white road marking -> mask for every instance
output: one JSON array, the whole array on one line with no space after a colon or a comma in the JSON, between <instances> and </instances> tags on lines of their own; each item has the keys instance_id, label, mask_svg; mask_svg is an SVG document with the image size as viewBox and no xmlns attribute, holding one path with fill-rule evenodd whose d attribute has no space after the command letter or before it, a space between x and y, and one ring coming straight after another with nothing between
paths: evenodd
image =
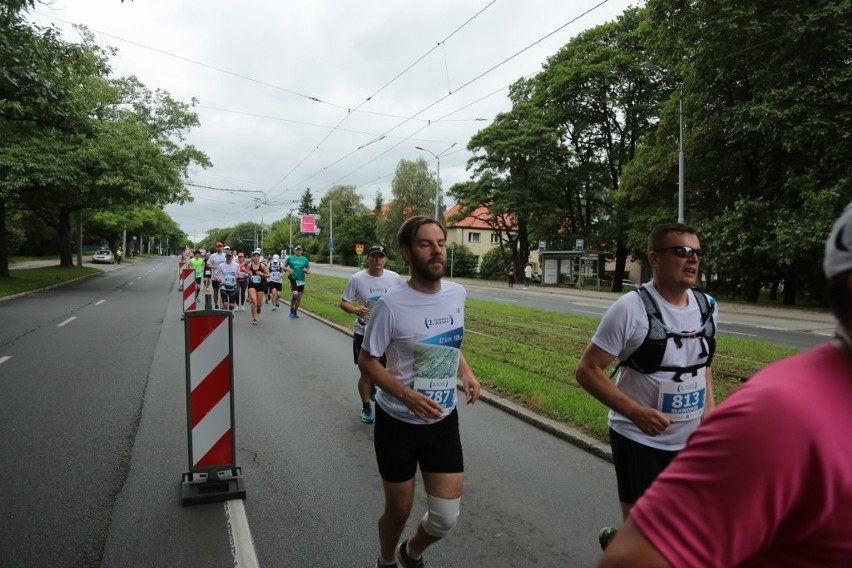
<instances>
[{"instance_id":1,"label":"white road marking","mask_svg":"<svg viewBox=\"0 0 852 568\"><path fill-rule=\"evenodd\" d=\"M243 500L239 499L225 501L224 506L226 521L231 542L235 568L258 568L259 564L245 511Z\"/></svg>"},{"instance_id":2,"label":"white road marking","mask_svg":"<svg viewBox=\"0 0 852 568\"><path fill-rule=\"evenodd\" d=\"M597 312L585 310L572 310L577 313L582 313L589 314L597 316L601 316L602 314L601 312Z\"/></svg>"},{"instance_id":3,"label":"white road marking","mask_svg":"<svg viewBox=\"0 0 852 568\"><path fill-rule=\"evenodd\" d=\"M11 359L11 356L2 356L4 357L0 357L0 364L1 364Z\"/></svg>"},{"instance_id":4,"label":"white road marking","mask_svg":"<svg viewBox=\"0 0 852 568\"><path fill-rule=\"evenodd\" d=\"M132 281L128 283L128 285L132 285L135 283Z\"/></svg>"},{"instance_id":5,"label":"white road marking","mask_svg":"<svg viewBox=\"0 0 852 568\"><path fill-rule=\"evenodd\" d=\"M757 337L757 335L755 334L744 333L731 331L729 330L720 329L719 331L723 333L730 334L745 336L750 337Z\"/></svg>"},{"instance_id":6,"label":"white road marking","mask_svg":"<svg viewBox=\"0 0 852 568\"><path fill-rule=\"evenodd\" d=\"M100 305L106 301L107 300L103 299L95 303L96 307L98 305Z\"/></svg>"},{"instance_id":7,"label":"white road marking","mask_svg":"<svg viewBox=\"0 0 852 568\"><path fill-rule=\"evenodd\" d=\"M68 319L57 325L57 327L62 327L74 320L77 319L76 316L73 316Z\"/></svg>"}]
</instances>

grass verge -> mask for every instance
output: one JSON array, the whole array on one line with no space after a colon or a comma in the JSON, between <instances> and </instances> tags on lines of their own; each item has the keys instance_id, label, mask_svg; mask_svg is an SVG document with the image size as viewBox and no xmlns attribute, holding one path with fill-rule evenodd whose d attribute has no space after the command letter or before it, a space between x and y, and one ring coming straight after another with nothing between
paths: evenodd
<instances>
[{"instance_id":1,"label":"grass verge","mask_svg":"<svg viewBox=\"0 0 852 568\"><path fill-rule=\"evenodd\" d=\"M607 441L606 407L583 390L573 377L579 360L599 322L597 318L552 312L468 298L466 305L466 332L463 347L466 358L484 386L538 413L578 428L603 441ZM798 352L794 349L756 340L719 335L713 366L715 395L718 402L760 368L773 361ZM314 274L310 276L302 304L304 308L326 319L347 327L353 324L352 316L339 309L338 304L347 279Z\"/></svg>"},{"instance_id":2,"label":"grass verge","mask_svg":"<svg viewBox=\"0 0 852 568\"><path fill-rule=\"evenodd\" d=\"M4 297L39 289L65 282L91 274L100 272L100 270L90 267L75 267L62 268L53 265L52 267L12 270L10 278L0 278L0 297Z\"/></svg>"}]
</instances>

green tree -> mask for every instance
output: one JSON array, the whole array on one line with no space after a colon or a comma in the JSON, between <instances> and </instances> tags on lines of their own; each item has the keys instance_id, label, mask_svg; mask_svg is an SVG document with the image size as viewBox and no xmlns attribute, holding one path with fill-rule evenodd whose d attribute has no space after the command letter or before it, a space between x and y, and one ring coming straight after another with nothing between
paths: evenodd
<instances>
[{"instance_id":1,"label":"green tree","mask_svg":"<svg viewBox=\"0 0 852 568\"><path fill-rule=\"evenodd\" d=\"M427 162L421 157L413 161L402 159L398 164L392 184L393 199L387 208L386 214L380 218L377 224L377 238L388 244L398 257L398 252L396 244L396 233L404 220L414 215L420 214L434 216L434 197L437 186L437 181L428 168Z\"/></svg>"},{"instance_id":2,"label":"green tree","mask_svg":"<svg viewBox=\"0 0 852 568\"><path fill-rule=\"evenodd\" d=\"M318 209L314 203L314 198L311 192L310 188L306 188L300 199L298 210L300 215L310 215L318 213Z\"/></svg>"},{"instance_id":3,"label":"green tree","mask_svg":"<svg viewBox=\"0 0 852 568\"><path fill-rule=\"evenodd\" d=\"M784 282L784 303L795 303L797 291L816 296L822 284L818 268L822 245L832 221L852 198L848 157L852 148L852 114L849 99L852 88L852 68L849 64L849 39L852 35L852 4L847 0L817 2L697 1L686 4L672 0L648 0L648 30L654 62L664 70L656 79L671 93L659 126L660 134L644 143L629 173L630 187L653 203L656 195L675 196L672 152L676 152L680 95L683 101L684 143L686 150L686 219L702 231L702 246L712 251L709 260L721 282L740 286L746 299L754 302L762 288Z\"/></svg>"}]
</instances>

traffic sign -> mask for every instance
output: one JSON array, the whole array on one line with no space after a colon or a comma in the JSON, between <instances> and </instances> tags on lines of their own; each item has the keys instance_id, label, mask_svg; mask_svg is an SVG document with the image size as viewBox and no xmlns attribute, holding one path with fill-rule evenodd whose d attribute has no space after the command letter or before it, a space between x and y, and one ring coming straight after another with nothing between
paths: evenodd
<instances>
[{"instance_id":1,"label":"traffic sign","mask_svg":"<svg viewBox=\"0 0 852 568\"><path fill-rule=\"evenodd\" d=\"M576 239L575 248L576 251L583 251L584 249L584 239Z\"/></svg>"},{"instance_id":2,"label":"traffic sign","mask_svg":"<svg viewBox=\"0 0 852 568\"><path fill-rule=\"evenodd\" d=\"M542 252L546 251L546 241L542 241L544 240L540 241L539 242L539 251Z\"/></svg>"}]
</instances>

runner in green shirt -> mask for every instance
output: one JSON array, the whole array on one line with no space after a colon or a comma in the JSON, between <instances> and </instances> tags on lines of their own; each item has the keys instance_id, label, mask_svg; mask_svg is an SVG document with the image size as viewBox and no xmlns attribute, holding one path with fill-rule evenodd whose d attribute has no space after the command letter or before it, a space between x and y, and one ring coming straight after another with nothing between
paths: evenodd
<instances>
[{"instance_id":1,"label":"runner in green shirt","mask_svg":"<svg viewBox=\"0 0 852 568\"><path fill-rule=\"evenodd\" d=\"M305 279L306 275L310 273L310 263L308 258L303 255L303 251L301 246L296 246L293 255L288 256L285 262L285 266L289 273L288 277L292 294L289 318L299 318L298 311L304 291Z\"/></svg>"}]
</instances>

